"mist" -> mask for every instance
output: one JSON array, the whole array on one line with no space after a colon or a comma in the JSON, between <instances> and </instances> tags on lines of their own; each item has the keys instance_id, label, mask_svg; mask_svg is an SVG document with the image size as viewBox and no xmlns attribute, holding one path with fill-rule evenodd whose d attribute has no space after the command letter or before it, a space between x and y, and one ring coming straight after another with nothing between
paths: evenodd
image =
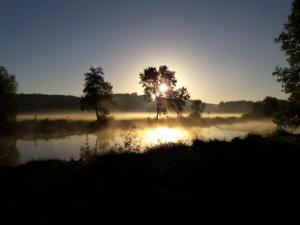
<instances>
[{"instance_id":1,"label":"mist","mask_svg":"<svg viewBox=\"0 0 300 225\"><path fill-rule=\"evenodd\" d=\"M205 112L201 115L201 119L193 119L188 117L189 113L185 112L182 119L178 119L176 113L171 113L161 117L158 122L154 117L155 112L111 112L109 122L104 126L94 128L90 125L95 120L95 116L93 112L83 112L73 111L22 113L17 116L17 121L19 121L20 128L15 138L9 139L1 139L2 145L9 149L13 146L18 155L12 162L7 154L7 160L2 159L2 164L22 164L33 160L50 159L59 159L63 160L80 159L82 153L82 149L87 146L96 149L97 154L103 154L113 149L121 152L129 144L130 148L142 153L148 148L153 146L171 143L183 143L189 145L196 139L207 141L213 140L228 141L238 137L243 138L249 134L256 133L264 136L270 135L276 130L276 126L271 119L244 119L242 113L209 113Z\"/></svg>"}]
</instances>

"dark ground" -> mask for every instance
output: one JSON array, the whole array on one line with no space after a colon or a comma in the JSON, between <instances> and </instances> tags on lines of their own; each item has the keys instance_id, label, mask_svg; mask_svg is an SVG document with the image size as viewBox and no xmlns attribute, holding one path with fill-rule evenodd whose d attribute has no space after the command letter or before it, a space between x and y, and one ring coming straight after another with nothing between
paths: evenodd
<instances>
[{"instance_id":1,"label":"dark ground","mask_svg":"<svg viewBox=\"0 0 300 225\"><path fill-rule=\"evenodd\" d=\"M2 221L6 218L10 223L17 222L29 222L54 224L58 222L72 223L81 221L85 224L101 223L104 219L108 219L112 222L118 219L136 221L140 223L150 222L160 223L159 214L170 222L180 217L186 223L194 217L201 224L249 223L256 224L269 224L283 220L285 225L298 214L300 157L300 135L280 134L267 138L251 135L244 140L236 139L231 142L213 141L209 142L195 141L192 146L178 145L161 146L145 154L126 153L122 154L112 154L95 157L87 161L42 161L32 162L16 167L0 167L0 184ZM139 220L139 215L143 215L143 219ZM97 222L90 222L96 219ZM289 215L285 217L287 211Z\"/></svg>"}]
</instances>

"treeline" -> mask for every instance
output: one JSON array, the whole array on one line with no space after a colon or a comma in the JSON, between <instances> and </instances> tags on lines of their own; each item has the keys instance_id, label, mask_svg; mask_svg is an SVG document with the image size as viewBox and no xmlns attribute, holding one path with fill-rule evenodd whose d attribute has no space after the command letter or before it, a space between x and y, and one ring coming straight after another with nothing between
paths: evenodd
<instances>
[{"instance_id":1,"label":"treeline","mask_svg":"<svg viewBox=\"0 0 300 225\"><path fill-rule=\"evenodd\" d=\"M75 96L67 95L55 95L35 94L18 94L17 96L18 108L19 112L33 111L54 110L59 110L57 109L66 110L72 110L79 109L79 106L80 98Z\"/></svg>"},{"instance_id":2,"label":"treeline","mask_svg":"<svg viewBox=\"0 0 300 225\"><path fill-rule=\"evenodd\" d=\"M17 96L18 102L18 106L19 112L44 111L70 110L80 110L80 97L68 95L57 95L35 94L18 94ZM134 93L130 94L114 94L113 99L115 103L114 105L110 106L110 110L121 111L152 111L156 106L152 103L148 103L144 101L143 96Z\"/></svg>"},{"instance_id":3,"label":"treeline","mask_svg":"<svg viewBox=\"0 0 300 225\"><path fill-rule=\"evenodd\" d=\"M276 120L288 105L288 101L286 100L276 99L278 98L267 96L261 101L255 102L253 105L252 110L248 113L244 115L244 117L253 118L274 118L276 122Z\"/></svg>"},{"instance_id":4,"label":"treeline","mask_svg":"<svg viewBox=\"0 0 300 225\"><path fill-rule=\"evenodd\" d=\"M223 102L223 101L219 103L218 107L218 111L220 112L237 113L247 113L251 112L255 103L256 102L242 100L240 101L233 101Z\"/></svg>"},{"instance_id":5,"label":"treeline","mask_svg":"<svg viewBox=\"0 0 300 225\"><path fill-rule=\"evenodd\" d=\"M80 110L80 97L73 96L69 95L57 95L35 94L17 94L19 112L46 111L69 110ZM115 103L114 105L110 106L110 110L115 111L139 111L152 112L156 110L156 106L154 102L148 103L144 101L144 96L136 93L128 94L114 94L113 99ZM218 104L214 104L206 103L205 106L204 112L215 112L238 113L250 113L256 103L251 101L231 101L227 102L221 102ZM186 111L190 111L191 102L190 100L185 108Z\"/></svg>"}]
</instances>

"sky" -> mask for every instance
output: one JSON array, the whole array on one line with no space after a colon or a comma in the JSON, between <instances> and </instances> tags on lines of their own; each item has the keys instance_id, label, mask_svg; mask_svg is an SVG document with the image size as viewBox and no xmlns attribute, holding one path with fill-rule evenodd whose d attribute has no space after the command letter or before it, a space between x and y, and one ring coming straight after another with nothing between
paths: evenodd
<instances>
[{"instance_id":1,"label":"sky","mask_svg":"<svg viewBox=\"0 0 300 225\"><path fill-rule=\"evenodd\" d=\"M81 96L83 87L83 74L92 66L100 66L104 68L105 79L113 84L115 93L142 93L138 75L145 67L166 65L177 74L178 85L187 87L193 100L198 98L207 102L216 103L233 100L260 100L267 96L286 97L281 91L281 86L272 75L276 65L286 65L285 56L274 40L281 31L290 11L292 0L177 0L110 0L106 1L78 0L63 1L53 0L0 0L0 64L6 67L10 73L15 74L18 84L18 93L64 94Z\"/></svg>"}]
</instances>

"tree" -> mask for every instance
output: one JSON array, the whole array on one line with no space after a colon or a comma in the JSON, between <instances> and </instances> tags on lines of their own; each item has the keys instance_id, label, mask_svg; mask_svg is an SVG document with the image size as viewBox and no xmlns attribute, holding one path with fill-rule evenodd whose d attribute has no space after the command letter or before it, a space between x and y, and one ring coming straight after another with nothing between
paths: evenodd
<instances>
[{"instance_id":1,"label":"tree","mask_svg":"<svg viewBox=\"0 0 300 225\"><path fill-rule=\"evenodd\" d=\"M291 13L288 18L288 22L284 24L284 28L277 39L274 41L281 44L281 48L285 53L287 57L288 66L284 67L277 67L273 73L273 75L277 77L277 81L282 83L282 87L284 92L290 95L288 99L288 102L280 114L276 117L274 121L280 126L285 126L298 127L300 124L300 0L294 0Z\"/></svg>"},{"instance_id":2,"label":"tree","mask_svg":"<svg viewBox=\"0 0 300 225\"><path fill-rule=\"evenodd\" d=\"M145 71L139 74L140 79L140 83L143 88L145 99L147 102L156 101L156 120L161 113L166 114L168 107L172 108L177 114L179 116L181 116L184 107L187 101L190 97L185 87L180 88L176 90L176 85L177 81L175 77L175 72L169 70L167 66L160 66L158 70L156 67L149 67L143 70Z\"/></svg>"},{"instance_id":3,"label":"tree","mask_svg":"<svg viewBox=\"0 0 300 225\"><path fill-rule=\"evenodd\" d=\"M261 101L255 102L253 105L252 110L250 113L246 114L246 116L253 117L259 117L276 118L278 114L279 114L286 103L286 101L278 99L274 97L267 96Z\"/></svg>"},{"instance_id":4,"label":"tree","mask_svg":"<svg viewBox=\"0 0 300 225\"><path fill-rule=\"evenodd\" d=\"M109 113L109 111L107 108L108 104L113 103L112 96L113 92L112 91L113 86L108 82L104 81L104 76L103 78L104 73L101 67L94 68L96 67L90 67L88 72L84 74L84 78L85 82L84 84L83 95L80 102L81 110L95 110L97 119L98 122L104 120Z\"/></svg>"},{"instance_id":5,"label":"tree","mask_svg":"<svg viewBox=\"0 0 300 225\"><path fill-rule=\"evenodd\" d=\"M201 113L202 113L205 107L205 103L204 103L200 100L193 100L192 103L191 107L192 111L190 115L190 117L195 118L199 118L201 117Z\"/></svg>"},{"instance_id":6,"label":"tree","mask_svg":"<svg viewBox=\"0 0 300 225\"><path fill-rule=\"evenodd\" d=\"M169 92L166 98L167 104L168 105L177 113L178 117L182 117L182 113L187 102L190 98L190 96L187 90L187 88L183 87L176 89Z\"/></svg>"},{"instance_id":7,"label":"tree","mask_svg":"<svg viewBox=\"0 0 300 225\"><path fill-rule=\"evenodd\" d=\"M14 75L10 74L4 66L0 66L0 129L5 129L8 124L15 121L16 117L17 108L16 105L16 99L17 83Z\"/></svg>"}]
</instances>

